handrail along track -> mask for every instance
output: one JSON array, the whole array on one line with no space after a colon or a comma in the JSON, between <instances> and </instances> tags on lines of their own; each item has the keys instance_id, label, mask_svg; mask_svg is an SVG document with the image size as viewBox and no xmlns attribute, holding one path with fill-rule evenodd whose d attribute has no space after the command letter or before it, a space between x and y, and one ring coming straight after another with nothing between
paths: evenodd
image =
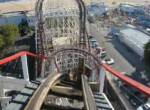
<instances>
[{"instance_id":1,"label":"handrail along track","mask_svg":"<svg viewBox=\"0 0 150 110\"><path fill-rule=\"evenodd\" d=\"M36 91L32 97L31 98L29 102L26 106L24 110L40 110L41 107L48 93L52 86L55 82L56 81L62 76L62 74L58 74L57 72L57 74L53 73L54 74L50 74L46 80L47 81L44 81Z\"/></svg>"},{"instance_id":2,"label":"handrail along track","mask_svg":"<svg viewBox=\"0 0 150 110\"><path fill-rule=\"evenodd\" d=\"M54 74L50 74L47 78L40 86L35 92L28 103L25 108L25 110L39 110L41 107L48 93L51 88L53 83L59 79L62 75L57 73L58 74L52 73ZM80 30L79 45L79 49L71 49L73 50L80 51L78 50L82 51L84 50L81 50L86 48L86 37L87 39L86 32L86 11L84 3L82 0L76 0L76 1L78 4L80 12ZM99 64L99 66L103 66L107 71L109 71L114 75L125 81L125 82L138 89L147 95L150 96L150 88L147 87L125 76L114 70L110 67L107 65L103 64L92 55L91 53L84 51L87 55L87 53L91 55L94 59L95 60L97 60L97 64ZM97 108L94 99L93 94L87 80L85 75L84 74L80 74L81 78L83 94L84 99L85 107L87 110L96 110ZM37 32L38 36L40 39L40 45L41 47L40 54L44 55L49 52L48 48L42 43L44 43L43 39L45 38L44 28L42 16L42 4L43 0L38 0L36 9L36 13L38 18L38 26L39 26L37 31L39 31L40 32ZM19 55L15 57L11 57L11 59L19 58L17 57L20 55L25 54L27 53L23 53L21 54L17 54ZM12 61L10 59L6 59L5 63L6 62ZM62 49L63 52L64 51L68 49L66 49ZM57 51L54 51L54 56L56 52L57 54ZM62 51L61 50L57 50L60 51ZM52 52L51 55L53 54ZM50 55L49 58L51 57ZM1 61L0 63L1 65Z\"/></svg>"},{"instance_id":3,"label":"handrail along track","mask_svg":"<svg viewBox=\"0 0 150 110\"><path fill-rule=\"evenodd\" d=\"M88 85L87 77L84 75L80 76L82 77L82 83L83 95L85 103L86 110L97 110L96 104L94 99L92 91L89 84Z\"/></svg>"},{"instance_id":4,"label":"handrail along track","mask_svg":"<svg viewBox=\"0 0 150 110\"><path fill-rule=\"evenodd\" d=\"M35 95L34 94L26 107L26 110L31 110L32 107L33 108L34 102L36 105L36 101L41 101L39 105L43 104L42 103L41 99L37 98L41 96L44 101L44 98L47 94L48 90L51 88L51 84L56 81L60 76L61 78L61 75L59 74L50 74L47 79L40 87L41 88L36 90ZM132 79L126 76L115 70L109 66L105 64L101 64L99 63L101 62L97 61L99 64L99 66L102 66L108 71L112 74L116 76L127 83L128 84L144 93L145 95L150 96L150 88L143 85L136 81L135 81ZM23 51L25 52L21 52L9 57L4 59L0 61L0 65L6 64L6 63L14 60L24 55L27 55L35 57L44 58L44 57L39 56L35 54L28 52L27 52ZM90 94L90 92L86 93L85 93L87 88L85 87L86 85L89 86L86 83L86 81L83 81L85 78L84 79L82 75L83 82L84 83L83 87L83 91L85 91L84 94L85 96L84 97L88 95L86 94ZM86 106L88 107L89 103L90 102L86 102ZM46 91L44 93L45 95L43 96L43 90L45 90L46 88ZM66 51L64 50L59 50L62 51ZM83 51L85 50L81 50L79 51ZM87 52L85 51L85 53L89 53ZM55 55L57 53L56 51ZM91 94L90 98L92 96ZM87 100L86 100L84 101L89 101ZM47 59L46 57L45 59ZM32 109L33 110L35 109Z\"/></svg>"}]
</instances>

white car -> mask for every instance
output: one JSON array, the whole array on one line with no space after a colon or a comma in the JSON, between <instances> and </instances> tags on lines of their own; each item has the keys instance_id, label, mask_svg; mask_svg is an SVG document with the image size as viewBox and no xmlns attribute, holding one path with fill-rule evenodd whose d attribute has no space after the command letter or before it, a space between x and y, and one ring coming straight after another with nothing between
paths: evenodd
<instances>
[{"instance_id":1,"label":"white car","mask_svg":"<svg viewBox=\"0 0 150 110\"><path fill-rule=\"evenodd\" d=\"M150 28L145 29L149 32L150 32Z\"/></svg>"},{"instance_id":2,"label":"white car","mask_svg":"<svg viewBox=\"0 0 150 110\"><path fill-rule=\"evenodd\" d=\"M137 110L150 110L150 103L149 102L145 104L138 107Z\"/></svg>"},{"instance_id":3,"label":"white car","mask_svg":"<svg viewBox=\"0 0 150 110\"><path fill-rule=\"evenodd\" d=\"M102 63L106 63L106 64L110 65L114 64L114 59L110 58L108 58L104 60L103 59Z\"/></svg>"},{"instance_id":4,"label":"white car","mask_svg":"<svg viewBox=\"0 0 150 110\"><path fill-rule=\"evenodd\" d=\"M100 52L101 55L105 54L106 56L106 50L105 52L104 50Z\"/></svg>"}]
</instances>

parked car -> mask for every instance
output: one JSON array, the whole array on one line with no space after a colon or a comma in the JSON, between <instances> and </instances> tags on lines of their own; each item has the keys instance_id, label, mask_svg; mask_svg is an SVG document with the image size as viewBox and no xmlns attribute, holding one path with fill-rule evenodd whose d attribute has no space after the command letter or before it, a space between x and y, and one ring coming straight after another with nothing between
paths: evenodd
<instances>
[{"instance_id":1,"label":"parked car","mask_svg":"<svg viewBox=\"0 0 150 110\"><path fill-rule=\"evenodd\" d=\"M126 83L122 83L120 86L120 90L124 93L125 96L133 106L138 107L138 106L143 104L143 103L147 102L148 98L142 93L140 92L136 89L135 89L127 84Z\"/></svg>"},{"instance_id":2,"label":"parked car","mask_svg":"<svg viewBox=\"0 0 150 110\"><path fill-rule=\"evenodd\" d=\"M89 12L89 17L88 15L87 19L89 22L90 23L95 23L96 20L94 15L90 13Z\"/></svg>"},{"instance_id":3,"label":"parked car","mask_svg":"<svg viewBox=\"0 0 150 110\"><path fill-rule=\"evenodd\" d=\"M102 61L102 62L107 64L110 65L114 64L115 63L113 58L107 58Z\"/></svg>"},{"instance_id":4,"label":"parked car","mask_svg":"<svg viewBox=\"0 0 150 110\"><path fill-rule=\"evenodd\" d=\"M91 35L90 35L88 35L88 39L90 40L91 39L95 37Z\"/></svg>"},{"instance_id":5,"label":"parked car","mask_svg":"<svg viewBox=\"0 0 150 110\"><path fill-rule=\"evenodd\" d=\"M96 48L97 54L103 53L107 53L106 52L105 48L103 48L99 46L97 47Z\"/></svg>"},{"instance_id":6,"label":"parked car","mask_svg":"<svg viewBox=\"0 0 150 110\"><path fill-rule=\"evenodd\" d=\"M100 56L101 58L105 58L107 55L106 51L102 51L100 54Z\"/></svg>"},{"instance_id":7,"label":"parked car","mask_svg":"<svg viewBox=\"0 0 150 110\"><path fill-rule=\"evenodd\" d=\"M148 103L142 105L137 108L137 110L150 110L150 102L146 102Z\"/></svg>"},{"instance_id":8,"label":"parked car","mask_svg":"<svg viewBox=\"0 0 150 110\"><path fill-rule=\"evenodd\" d=\"M95 38L90 38L92 39L89 39L91 47L94 48L98 47L99 45L99 44Z\"/></svg>"}]
</instances>

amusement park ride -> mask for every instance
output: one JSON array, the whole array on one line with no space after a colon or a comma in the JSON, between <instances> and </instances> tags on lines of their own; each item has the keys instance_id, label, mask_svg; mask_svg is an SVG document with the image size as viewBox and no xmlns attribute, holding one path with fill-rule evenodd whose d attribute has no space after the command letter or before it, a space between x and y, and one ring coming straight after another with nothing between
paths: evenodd
<instances>
[{"instance_id":1,"label":"amusement park ride","mask_svg":"<svg viewBox=\"0 0 150 110\"><path fill-rule=\"evenodd\" d=\"M12 65L12 62L21 62L22 71L23 71L22 77L16 78L9 77L5 76L0 76L0 93L1 99L0 97L1 107L5 110L49 110L91 110L114 110L113 106L107 97L104 90L106 77L106 71L111 74L117 77L124 82L138 90L149 97L150 95L150 88L145 86L138 82L122 74L106 64L101 62L101 60L93 50L90 46L86 24L87 24L86 15L86 7L83 0L38 0L36 8L36 13L37 19L35 29L36 27L36 53L32 53L24 51L16 54L4 59L0 60L0 65L2 68L7 65ZM28 57L33 58L34 60L33 64L35 68L34 75L30 71L28 65ZM90 84L94 82L96 89ZM35 80L31 80L31 76L34 76ZM17 93L10 97L9 94Z\"/></svg>"}]
</instances>

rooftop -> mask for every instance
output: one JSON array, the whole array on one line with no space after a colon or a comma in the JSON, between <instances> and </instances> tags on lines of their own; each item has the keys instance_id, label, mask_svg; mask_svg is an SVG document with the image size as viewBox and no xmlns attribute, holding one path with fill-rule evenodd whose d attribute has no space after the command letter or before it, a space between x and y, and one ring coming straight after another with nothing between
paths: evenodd
<instances>
[{"instance_id":1,"label":"rooftop","mask_svg":"<svg viewBox=\"0 0 150 110\"><path fill-rule=\"evenodd\" d=\"M131 28L126 28L120 31L120 32L129 40L133 43L137 45L139 48L143 48L146 43L150 40L150 36L149 36L146 34L138 30Z\"/></svg>"}]
</instances>

